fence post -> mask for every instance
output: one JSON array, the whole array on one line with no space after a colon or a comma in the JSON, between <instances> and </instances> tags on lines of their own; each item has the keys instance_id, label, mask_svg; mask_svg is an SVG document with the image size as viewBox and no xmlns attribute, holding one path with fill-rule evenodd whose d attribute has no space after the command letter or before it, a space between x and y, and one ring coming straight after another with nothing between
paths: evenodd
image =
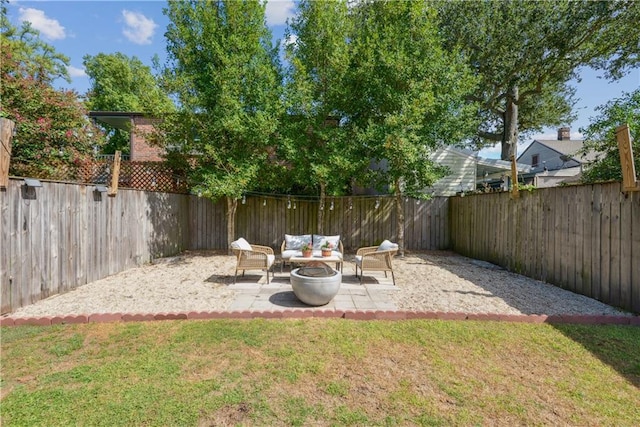
<instances>
[{"instance_id":1,"label":"fence post","mask_svg":"<svg viewBox=\"0 0 640 427\"><path fill-rule=\"evenodd\" d=\"M117 193L119 180L120 167L121 151L117 150L115 153L113 167L112 180L108 195L111 197L115 197Z\"/></svg>"},{"instance_id":2,"label":"fence post","mask_svg":"<svg viewBox=\"0 0 640 427\"><path fill-rule=\"evenodd\" d=\"M9 169L13 133L15 128L15 123L12 121L4 118L0 118L0 187L5 188L8 186Z\"/></svg>"},{"instance_id":3,"label":"fence post","mask_svg":"<svg viewBox=\"0 0 640 427\"><path fill-rule=\"evenodd\" d=\"M640 187L636 175L633 154L629 128L627 123L616 128L616 138L618 143L621 166L623 178L623 191L640 191Z\"/></svg>"}]
</instances>

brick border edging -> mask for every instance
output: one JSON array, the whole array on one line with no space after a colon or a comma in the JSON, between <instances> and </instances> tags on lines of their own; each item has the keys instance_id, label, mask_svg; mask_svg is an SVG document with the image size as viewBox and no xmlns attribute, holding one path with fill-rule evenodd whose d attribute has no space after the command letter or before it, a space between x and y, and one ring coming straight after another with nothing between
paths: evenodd
<instances>
[{"instance_id":1,"label":"brick border edging","mask_svg":"<svg viewBox=\"0 0 640 427\"><path fill-rule=\"evenodd\" d=\"M221 319L286 318L341 318L353 320L400 320L423 319L456 320L497 321L529 323L606 325L610 324L640 326L640 316L629 315L625 316L601 315L526 315L471 313L445 312L378 310L341 310L319 309L287 309L282 311L278 310L250 311L251 310L235 311L188 312L165 313L109 313L57 316L35 317L0 317L0 326L11 326L32 325L47 326L59 324L126 322L167 320Z\"/></svg>"}]
</instances>

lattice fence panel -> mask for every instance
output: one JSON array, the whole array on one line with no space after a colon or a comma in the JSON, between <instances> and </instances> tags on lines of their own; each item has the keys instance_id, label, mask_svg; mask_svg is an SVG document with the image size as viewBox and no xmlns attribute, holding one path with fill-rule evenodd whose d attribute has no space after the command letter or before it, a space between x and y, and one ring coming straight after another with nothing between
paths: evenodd
<instances>
[{"instance_id":1,"label":"lattice fence panel","mask_svg":"<svg viewBox=\"0 0 640 427\"><path fill-rule=\"evenodd\" d=\"M176 174L168 165L156 162L140 162L122 161L120 165L120 170L118 186L124 188L131 188L149 191L176 192L184 193L188 192L188 186L185 178ZM76 170L64 177L59 178L67 181L108 185L111 184L113 170L113 162L109 160L92 160L94 161L83 162Z\"/></svg>"}]
</instances>

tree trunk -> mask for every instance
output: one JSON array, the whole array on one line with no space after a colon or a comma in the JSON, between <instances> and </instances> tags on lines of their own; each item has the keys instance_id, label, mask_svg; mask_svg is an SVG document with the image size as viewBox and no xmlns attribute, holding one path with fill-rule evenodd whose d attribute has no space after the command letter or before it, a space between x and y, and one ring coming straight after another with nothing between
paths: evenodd
<instances>
[{"instance_id":1,"label":"tree trunk","mask_svg":"<svg viewBox=\"0 0 640 427\"><path fill-rule=\"evenodd\" d=\"M514 86L509 89L506 101L506 107L504 115L504 127L501 151L501 160L511 160L511 157L517 157L518 127L518 113L519 91L518 87Z\"/></svg>"},{"instance_id":2,"label":"tree trunk","mask_svg":"<svg viewBox=\"0 0 640 427\"><path fill-rule=\"evenodd\" d=\"M235 216L237 208L237 199L230 197L226 197L227 201L227 210L226 214L227 224L227 244L229 253L231 254L231 250L230 246L231 242L235 240Z\"/></svg>"},{"instance_id":3,"label":"tree trunk","mask_svg":"<svg viewBox=\"0 0 640 427\"><path fill-rule=\"evenodd\" d=\"M405 244L404 239L404 227L405 223L404 210L403 199L400 188L400 179L397 179L395 185L395 201L397 217L398 240L399 250L400 257L404 257L404 248Z\"/></svg>"},{"instance_id":4,"label":"tree trunk","mask_svg":"<svg viewBox=\"0 0 640 427\"><path fill-rule=\"evenodd\" d=\"M324 211L326 195L326 185L324 182L320 182L320 198L318 211L317 216L317 233L323 236L324 232L323 229L324 215Z\"/></svg>"}]
</instances>

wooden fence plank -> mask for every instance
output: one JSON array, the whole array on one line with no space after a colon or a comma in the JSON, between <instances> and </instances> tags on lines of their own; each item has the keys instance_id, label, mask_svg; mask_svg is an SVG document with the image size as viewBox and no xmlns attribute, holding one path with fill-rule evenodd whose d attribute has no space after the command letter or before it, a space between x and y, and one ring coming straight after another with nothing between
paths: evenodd
<instances>
[{"instance_id":1,"label":"wooden fence plank","mask_svg":"<svg viewBox=\"0 0 640 427\"><path fill-rule=\"evenodd\" d=\"M548 254L549 252L547 277L546 281L550 283L554 283L558 280L559 274L556 274L557 260L561 255L559 252L559 247L556 243L556 238L557 234L556 229L556 218L558 215L557 210L558 212L559 207L556 203L556 192L550 191L548 195L549 204L548 213L548 220L549 220L547 233L548 235Z\"/></svg>"},{"instance_id":2,"label":"wooden fence plank","mask_svg":"<svg viewBox=\"0 0 640 427\"><path fill-rule=\"evenodd\" d=\"M575 224L575 231L576 235L575 246L574 268L573 271L574 291L582 294L584 286L584 277L583 273L584 269L584 253L583 255L585 234L589 232L588 230L585 232L584 224L585 218L588 214L590 206L586 202L587 191L590 188L583 186L575 186L576 194L576 206L574 211L576 215Z\"/></svg>"},{"instance_id":3,"label":"wooden fence plank","mask_svg":"<svg viewBox=\"0 0 640 427\"><path fill-rule=\"evenodd\" d=\"M0 285L0 313L4 313L10 311L11 307L11 281L9 272L11 271L11 246L10 242L11 234L11 219L9 214L10 198L10 193L8 189L2 189L0 192ZM8 177L7 182L8 185Z\"/></svg>"},{"instance_id":4,"label":"wooden fence plank","mask_svg":"<svg viewBox=\"0 0 640 427\"><path fill-rule=\"evenodd\" d=\"M533 247L532 264L533 262L532 277L540 277L542 273L544 250L544 235L543 231L545 226L542 220L544 212L543 196L543 192L534 192L535 199L534 214L534 222L531 231L534 235L534 239L532 241Z\"/></svg>"},{"instance_id":5,"label":"wooden fence plank","mask_svg":"<svg viewBox=\"0 0 640 427\"><path fill-rule=\"evenodd\" d=\"M553 242L554 248L553 250L554 254L552 274L551 279L552 283L556 283L563 288L565 285L562 279L562 259L564 255L563 250L563 240L566 238L563 234L564 229L563 228L563 197L560 193L554 191L554 206L553 210L554 216L554 229Z\"/></svg>"},{"instance_id":6,"label":"wooden fence plank","mask_svg":"<svg viewBox=\"0 0 640 427\"><path fill-rule=\"evenodd\" d=\"M602 198L602 186L593 186L591 218L592 234L591 258L594 261L591 265L591 291L588 295L600 301L601 297L600 293L601 285L600 264L602 263L601 254L601 234Z\"/></svg>"},{"instance_id":7,"label":"wooden fence plank","mask_svg":"<svg viewBox=\"0 0 640 427\"><path fill-rule=\"evenodd\" d=\"M37 194L37 202L38 208L33 211L31 221L30 240L29 245L32 249L31 282L31 287L32 301L37 301L50 295L48 286L44 280L46 273L46 254L45 250L46 238L44 231L46 224L46 219L49 206L49 192L46 191L48 183L44 183L43 186Z\"/></svg>"},{"instance_id":8,"label":"wooden fence plank","mask_svg":"<svg viewBox=\"0 0 640 427\"><path fill-rule=\"evenodd\" d=\"M22 263L22 245L21 232L23 225L23 216L22 207L23 203L22 192L23 187L16 184L11 188L13 183L10 180L8 188L12 197L9 199L11 215L9 239L11 261L10 266L11 269L9 273L10 279L8 285L10 285L10 297L11 307L18 307L22 306L22 293L25 286L21 276L24 266Z\"/></svg>"},{"instance_id":9,"label":"wooden fence plank","mask_svg":"<svg viewBox=\"0 0 640 427\"><path fill-rule=\"evenodd\" d=\"M612 183L612 187L609 193L611 195L610 202L611 206L610 233L610 283L609 287L610 299L609 301L611 305L620 306L620 298L621 294L620 283L621 270L620 272L621 262L621 207L620 200L621 192L616 190L617 185Z\"/></svg>"},{"instance_id":10,"label":"wooden fence plank","mask_svg":"<svg viewBox=\"0 0 640 427\"><path fill-rule=\"evenodd\" d=\"M611 298L610 293L610 288L611 252L611 200L612 198L608 186L603 187L603 192L601 208L600 223L601 236L600 245L600 254L601 258L600 267L600 293L599 297L601 301L609 302Z\"/></svg>"},{"instance_id":11,"label":"wooden fence plank","mask_svg":"<svg viewBox=\"0 0 640 427\"><path fill-rule=\"evenodd\" d=\"M630 254L632 262L631 279L631 285L632 283L630 302L628 306L634 313L640 313L640 262L637 261L640 259L640 192L630 193L629 198L631 206L631 217L630 221L631 241L631 254Z\"/></svg>"},{"instance_id":12,"label":"wooden fence plank","mask_svg":"<svg viewBox=\"0 0 640 427\"><path fill-rule=\"evenodd\" d=\"M632 213L632 202L633 198L628 195L621 195L620 202L620 272L619 285L620 283L619 305L628 310L631 310L632 292L632 274L633 264L632 251L633 233L632 226L633 222Z\"/></svg>"},{"instance_id":13,"label":"wooden fence plank","mask_svg":"<svg viewBox=\"0 0 640 427\"><path fill-rule=\"evenodd\" d=\"M576 284L575 278L576 264L577 234L577 195L576 186L571 186L568 190L569 197L565 202L567 205L567 222L566 259L566 277L567 289L575 292Z\"/></svg>"},{"instance_id":14,"label":"wooden fence plank","mask_svg":"<svg viewBox=\"0 0 640 427\"><path fill-rule=\"evenodd\" d=\"M582 186L584 196L583 205L583 235L582 242L583 246L582 253L582 263L581 267L582 287L578 292L584 295L592 295L593 277L591 268L592 264L592 251L594 231L593 218L592 209L593 211L593 191L594 189L592 185Z\"/></svg>"}]
</instances>

